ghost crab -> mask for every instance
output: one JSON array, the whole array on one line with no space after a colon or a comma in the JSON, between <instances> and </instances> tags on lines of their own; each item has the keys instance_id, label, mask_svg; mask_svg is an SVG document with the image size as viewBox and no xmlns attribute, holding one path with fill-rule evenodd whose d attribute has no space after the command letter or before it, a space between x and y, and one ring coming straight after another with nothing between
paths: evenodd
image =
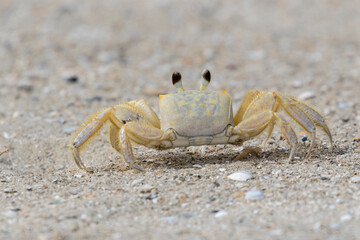
<instances>
[{"instance_id":1,"label":"ghost crab","mask_svg":"<svg viewBox=\"0 0 360 240\"><path fill-rule=\"evenodd\" d=\"M111 146L120 153L121 158L129 165L138 170L144 170L135 164L135 160L132 145L134 143L157 149L165 149L181 147L205 145L228 144L240 145L245 141L251 139L266 130L268 135L262 145L266 144L272 133L276 124L291 147L289 160L293 159L298 141L297 135L284 116L280 114L282 112L311 135L311 142L307 156L308 158L315 141L317 127L323 129L330 141L332 150L333 143L331 134L323 116L313 108L292 97L273 92L267 92L254 90L247 93L240 107L234 117L232 110L232 99L226 91L213 91L205 90L211 79L210 71L204 70L202 74L200 90L191 90L185 91L182 85L181 73L173 72L172 81L178 92L159 96L159 101L161 121L157 115L144 100L138 100L122 103L118 105L104 109L90 116L88 120L78 129L71 143L71 148L74 159L79 168L90 171L81 160L79 153L80 149L99 131L106 122L110 122L109 135Z\"/></svg>"}]
</instances>

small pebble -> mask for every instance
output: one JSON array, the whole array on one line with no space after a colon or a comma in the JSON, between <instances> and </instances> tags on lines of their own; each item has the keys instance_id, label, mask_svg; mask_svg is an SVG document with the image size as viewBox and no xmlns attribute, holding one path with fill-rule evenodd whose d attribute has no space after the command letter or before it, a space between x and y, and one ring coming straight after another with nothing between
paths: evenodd
<instances>
[{"instance_id":1,"label":"small pebble","mask_svg":"<svg viewBox=\"0 0 360 240\"><path fill-rule=\"evenodd\" d=\"M348 117L342 117L341 119L343 123L345 123L349 122L350 118Z\"/></svg>"},{"instance_id":2,"label":"small pebble","mask_svg":"<svg viewBox=\"0 0 360 240\"><path fill-rule=\"evenodd\" d=\"M201 169L202 167L202 166L198 164L194 164L196 165L193 165L193 168Z\"/></svg>"},{"instance_id":3,"label":"small pebble","mask_svg":"<svg viewBox=\"0 0 360 240\"><path fill-rule=\"evenodd\" d=\"M239 181L247 181L247 180L252 178L251 174L245 171L239 171L241 172L236 172L229 175L228 176L227 178L232 180Z\"/></svg>"},{"instance_id":4,"label":"small pebble","mask_svg":"<svg viewBox=\"0 0 360 240\"><path fill-rule=\"evenodd\" d=\"M13 189L9 188L5 189L4 188L4 193L16 193L17 191Z\"/></svg>"},{"instance_id":5,"label":"small pebble","mask_svg":"<svg viewBox=\"0 0 360 240\"><path fill-rule=\"evenodd\" d=\"M77 178L81 178L83 176L80 174L75 174L74 177Z\"/></svg>"},{"instance_id":6,"label":"small pebble","mask_svg":"<svg viewBox=\"0 0 360 240\"><path fill-rule=\"evenodd\" d=\"M216 199L216 197L212 196L209 198L209 201L215 201Z\"/></svg>"},{"instance_id":7,"label":"small pebble","mask_svg":"<svg viewBox=\"0 0 360 240\"><path fill-rule=\"evenodd\" d=\"M78 77L74 75L75 76L71 76L65 79L67 81L65 82L72 83L77 83L78 81Z\"/></svg>"},{"instance_id":8,"label":"small pebble","mask_svg":"<svg viewBox=\"0 0 360 240\"><path fill-rule=\"evenodd\" d=\"M139 188L140 193L147 193L151 192L151 191L153 188L154 187L148 184L146 184L140 187Z\"/></svg>"},{"instance_id":9,"label":"small pebble","mask_svg":"<svg viewBox=\"0 0 360 240\"><path fill-rule=\"evenodd\" d=\"M148 196L147 195L146 200L152 200L158 198L158 194L152 194Z\"/></svg>"},{"instance_id":10,"label":"small pebble","mask_svg":"<svg viewBox=\"0 0 360 240\"><path fill-rule=\"evenodd\" d=\"M300 88L302 86L302 82L298 80L296 80L292 82L292 87L295 88Z\"/></svg>"},{"instance_id":11,"label":"small pebble","mask_svg":"<svg viewBox=\"0 0 360 240\"><path fill-rule=\"evenodd\" d=\"M88 102L97 102L95 101L100 102L102 101L102 97L100 96L95 96L93 97L85 100Z\"/></svg>"},{"instance_id":12,"label":"small pebble","mask_svg":"<svg viewBox=\"0 0 360 240\"><path fill-rule=\"evenodd\" d=\"M220 185L216 180L213 184L217 187L221 186Z\"/></svg>"},{"instance_id":13,"label":"small pebble","mask_svg":"<svg viewBox=\"0 0 360 240\"><path fill-rule=\"evenodd\" d=\"M246 191L245 198L251 200L256 200L264 198L264 194L261 191L257 190L251 190L247 192Z\"/></svg>"},{"instance_id":14,"label":"small pebble","mask_svg":"<svg viewBox=\"0 0 360 240\"><path fill-rule=\"evenodd\" d=\"M360 181L360 176L354 176L349 180L354 183L359 183Z\"/></svg>"},{"instance_id":15,"label":"small pebble","mask_svg":"<svg viewBox=\"0 0 360 240\"><path fill-rule=\"evenodd\" d=\"M163 220L167 222L172 225L175 225L176 223L176 222L173 217L164 217L160 219Z\"/></svg>"},{"instance_id":16,"label":"small pebble","mask_svg":"<svg viewBox=\"0 0 360 240\"><path fill-rule=\"evenodd\" d=\"M29 93L33 91L34 90L34 86L33 86L29 84L19 84L18 87L18 89Z\"/></svg>"},{"instance_id":17,"label":"small pebble","mask_svg":"<svg viewBox=\"0 0 360 240\"><path fill-rule=\"evenodd\" d=\"M221 172L225 172L227 170L224 168L219 168L220 173Z\"/></svg>"},{"instance_id":18,"label":"small pebble","mask_svg":"<svg viewBox=\"0 0 360 240\"><path fill-rule=\"evenodd\" d=\"M5 216L9 218L13 218L18 216L18 212L14 211L10 211L12 210L5 212L4 215Z\"/></svg>"},{"instance_id":19,"label":"small pebble","mask_svg":"<svg viewBox=\"0 0 360 240\"><path fill-rule=\"evenodd\" d=\"M224 217L225 216L229 214L225 211L223 210L219 210L221 211L217 211L215 214L215 217L218 218Z\"/></svg>"},{"instance_id":20,"label":"small pebble","mask_svg":"<svg viewBox=\"0 0 360 240\"><path fill-rule=\"evenodd\" d=\"M338 106L340 109L351 108L355 105L354 104L353 102L340 102L339 101Z\"/></svg>"},{"instance_id":21,"label":"small pebble","mask_svg":"<svg viewBox=\"0 0 360 240\"><path fill-rule=\"evenodd\" d=\"M352 216L348 214L341 216L341 221L344 222L350 221L352 218Z\"/></svg>"},{"instance_id":22,"label":"small pebble","mask_svg":"<svg viewBox=\"0 0 360 240\"><path fill-rule=\"evenodd\" d=\"M138 184L142 182L144 179L135 179L137 180L132 181L131 185L133 186Z\"/></svg>"},{"instance_id":23,"label":"small pebble","mask_svg":"<svg viewBox=\"0 0 360 240\"><path fill-rule=\"evenodd\" d=\"M303 143L304 142L308 141L308 138L306 136L302 138Z\"/></svg>"},{"instance_id":24,"label":"small pebble","mask_svg":"<svg viewBox=\"0 0 360 240\"><path fill-rule=\"evenodd\" d=\"M330 228L335 229L337 229L341 227L341 224L339 223L332 223L331 225L330 223Z\"/></svg>"},{"instance_id":25,"label":"small pebble","mask_svg":"<svg viewBox=\"0 0 360 240\"><path fill-rule=\"evenodd\" d=\"M75 126L71 126L67 127L63 127L63 129L62 129L64 133L69 134L70 134L76 131L77 127Z\"/></svg>"},{"instance_id":26,"label":"small pebble","mask_svg":"<svg viewBox=\"0 0 360 240\"><path fill-rule=\"evenodd\" d=\"M297 97L301 100L306 100L311 99L315 97L315 93L312 91L306 91L302 93Z\"/></svg>"}]
</instances>

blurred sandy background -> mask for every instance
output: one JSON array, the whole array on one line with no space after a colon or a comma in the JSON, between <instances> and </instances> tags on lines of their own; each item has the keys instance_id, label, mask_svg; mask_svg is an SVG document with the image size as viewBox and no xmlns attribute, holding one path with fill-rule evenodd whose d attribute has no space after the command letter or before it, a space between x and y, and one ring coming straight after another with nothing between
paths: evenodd
<instances>
[{"instance_id":1,"label":"blurred sandy background","mask_svg":"<svg viewBox=\"0 0 360 240\"><path fill-rule=\"evenodd\" d=\"M172 1L168 0L132 1L0 0L0 153L0 225L0 239L285 239L359 239L360 207L360 164L359 126L360 122L360 1ZM327 138L320 134L310 159L302 160L309 142L301 142L293 164L287 162L289 151L285 142L281 140L278 128L264 151L262 159L252 155L243 160L233 161L242 147L224 146L168 150L160 152L136 146L137 163L147 170L143 173L130 169L121 172L118 167L118 156L108 143L106 127L82 154L83 161L98 170L92 175L77 169L68 147L72 133L86 117L100 108L135 99L144 99L158 112L158 94L172 92L171 75L174 71L182 72L184 88L198 89L200 73L205 68L209 68L213 77L209 89L226 90L233 96L234 109L238 108L245 94L252 89L283 92L301 98L317 107L326 117L335 141L335 149L330 153ZM248 181L231 181L227 175L244 170L252 176ZM247 193L256 189L263 194L263 198L255 200L249 199ZM263 136L245 143L249 146L259 146Z\"/></svg>"}]
</instances>

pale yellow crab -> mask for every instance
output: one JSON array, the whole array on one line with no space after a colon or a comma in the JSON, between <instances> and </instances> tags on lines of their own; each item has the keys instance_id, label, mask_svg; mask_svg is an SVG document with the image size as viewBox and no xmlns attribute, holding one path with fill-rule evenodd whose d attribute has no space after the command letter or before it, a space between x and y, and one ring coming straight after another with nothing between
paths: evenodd
<instances>
[{"instance_id":1,"label":"pale yellow crab","mask_svg":"<svg viewBox=\"0 0 360 240\"><path fill-rule=\"evenodd\" d=\"M267 130L267 136L263 144L270 138L275 125L279 127L284 137L291 147L289 161L293 158L298 141L297 135L282 113L286 115L311 135L311 143L307 158L315 142L316 128L320 127L327 135L330 141L332 150L333 143L331 134L323 116L311 107L292 97L273 92L265 92L255 90L248 92L234 117L232 109L232 99L226 91L210 91L206 89L211 77L209 70L203 70L200 90L191 90L185 91L182 86L180 73L173 73L172 80L178 92L172 94L160 95L159 100L161 120L148 104L143 100L135 100L104 109L90 116L88 120L77 131L71 143L71 148L74 159L79 168L89 171L80 158L79 151L102 127L108 120L110 123L109 136L112 147L119 152L122 159L128 164L139 170L143 170L135 162L132 145L134 143L157 149L167 149L172 148L205 145L228 144L239 145Z\"/></svg>"}]
</instances>

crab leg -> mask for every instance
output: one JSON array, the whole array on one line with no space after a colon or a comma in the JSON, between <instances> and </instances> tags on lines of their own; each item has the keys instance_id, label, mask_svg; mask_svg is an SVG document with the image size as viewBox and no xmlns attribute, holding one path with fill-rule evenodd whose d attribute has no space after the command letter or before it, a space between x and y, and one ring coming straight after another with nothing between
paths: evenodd
<instances>
[{"instance_id":1,"label":"crab leg","mask_svg":"<svg viewBox=\"0 0 360 240\"><path fill-rule=\"evenodd\" d=\"M100 130L103 125L109 118L109 116L113 114L114 108L109 108L100 111L89 117L89 120L77 131L73 140L71 144L71 147L73 155L75 162L79 168L84 169L89 172L91 171L84 165L84 164L81 160L78 149L81 149L84 145L87 142Z\"/></svg>"},{"instance_id":2,"label":"crab leg","mask_svg":"<svg viewBox=\"0 0 360 240\"><path fill-rule=\"evenodd\" d=\"M124 153L122 147L123 145L128 146L128 143L122 144L119 138L120 131L126 122L132 121L147 125L155 129L161 124L156 114L144 100L140 100L138 101L134 101L127 103L123 103L114 107L104 109L90 116L86 122L77 131L71 143L71 147L74 160L78 167L87 171L90 172L90 171L81 160L79 152L84 146L103 126L108 121L110 121L109 138L112 147L120 153L121 158L126 160L123 155ZM114 115L117 112L118 117Z\"/></svg>"},{"instance_id":3,"label":"crab leg","mask_svg":"<svg viewBox=\"0 0 360 240\"><path fill-rule=\"evenodd\" d=\"M132 105L133 105L136 109L138 113L139 113L151 123L154 127L159 128L160 128L160 122L159 118L152 108L143 100L135 100L128 103Z\"/></svg>"},{"instance_id":4,"label":"crab leg","mask_svg":"<svg viewBox=\"0 0 360 240\"><path fill-rule=\"evenodd\" d=\"M245 97L240 107L234 117L234 123L236 124L240 123L243 119L243 117L246 111L254 101L255 100L257 99L259 95L259 91L255 90L251 90L253 91L249 91Z\"/></svg>"},{"instance_id":5,"label":"crab leg","mask_svg":"<svg viewBox=\"0 0 360 240\"><path fill-rule=\"evenodd\" d=\"M303 112L312 120L315 125L321 127L328 137L331 145L331 149L333 149L333 142L331 133L327 125L323 116L315 110L306 104L299 101L294 98L281 95L281 99L286 103L284 104L292 104L298 107Z\"/></svg>"},{"instance_id":6,"label":"crab leg","mask_svg":"<svg viewBox=\"0 0 360 240\"><path fill-rule=\"evenodd\" d=\"M122 127L120 131L120 143L123 155L126 162L137 170L144 171L142 168L134 164L135 158L133 153L132 144L131 142L134 142L138 144L145 145L151 142L159 142L170 139L172 133L168 132L164 132L160 129L154 127L150 125L133 122L129 122Z\"/></svg>"},{"instance_id":7,"label":"crab leg","mask_svg":"<svg viewBox=\"0 0 360 240\"><path fill-rule=\"evenodd\" d=\"M305 158L308 158L314 145L316 137L316 126L322 127L328 136L331 144L331 149L333 145L331 134L322 116L314 110L305 105L298 101L293 98L289 98L285 96L277 95L279 94L274 93L278 98L281 106L289 116L293 119L304 129L311 134L311 144L308 152Z\"/></svg>"},{"instance_id":8,"label":"crab leg","mask_svg":"<svg viewBox=\"0 0 360 240\"><path fill-rule=\"evenodd\" d=\"M289 123L288 123L283 119L276 114L275 113L276 121L277 125L279 126L282 133L285 138L290 146L292 147L291 150L289 158L289 162L290 161L292 160L295 153L296 147L298 143L297 135L296 134L292 128Z\"/></svg>"},{"instance_id":9,"label":"crab leg","mask_svg":"<svg viewBox=\"0 0 360 240\"><path fill-rule=\"evenodd\" d=\"M233 133L242 136L243 140L247 140L256 136L262 132L271 122L273 120L274 116L273 112L270 110L266 110L266 111L256 114L244 120L234 127Z\"/></svg>"}]
</instances>

